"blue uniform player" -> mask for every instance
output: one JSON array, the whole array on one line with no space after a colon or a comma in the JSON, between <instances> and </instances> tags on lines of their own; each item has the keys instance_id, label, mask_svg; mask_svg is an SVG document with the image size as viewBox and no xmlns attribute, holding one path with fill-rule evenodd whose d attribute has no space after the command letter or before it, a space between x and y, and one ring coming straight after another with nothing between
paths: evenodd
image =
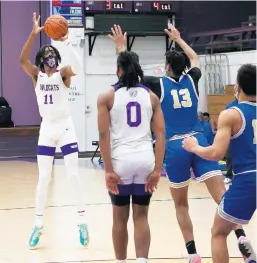
<instances>
[{"instance_id":1,"label":"blue uniform player","mask_svg":"<svg viewBox=\"0 0 257 263\"><path fill-rule=\"evenodd\" d=\"M166 77L161 78L150 76L144 76L144 85L147 86L160 98L166 127L166 140L167 138L165 158L166 169L170 183L170 189L175 204L177 219L182 232L188 254L188 263L201 263L201 258L197 253L194 239L192 222L189 215L188 196L188 186L191 180L191 175L190 170L192 167L198 181L205 182L210 193L217 204L221 201L222 197L226 191L222 178L220 169L217 161L208 161L192 153L185 151L182 146L183 139L187 136L194 135L199 141L200 145L205 146L209 145L206 138L203 134L203 129L198 119L197 109L198 105L198 82L201 77L200 60L198 56L180 37L180 33L171 25L169 25L169 30L165 30L171 39L175 41L181 47L184 52L170 51L166 52ZM115 43L118 50L121 51L125 50L126 40L126 33L123 35L119 26L114 26L111 38ZM241 226L237 226L235 232L238 239L245 234ZM250 242L247 249L252 250ZM185 74L185 69L191 69Z\"/></svg>"},{"instance_id":2,"label":"blue uniform player","mask_svg":"<svg viewBox=\"0 0 257 263\"><path fill-rule=\"evenodd\" d=\"M201 147L196 137L192 137L186 138L183 142L183 147L190 152L208 160L218 160L223 157L229 146L232 159L233 178L231 187L224 195L218 207L212 231L212 250L214 263L229 263L229 258L226 241L227 237L237 224L248 224L256 209L256 135L257 126L256 113L256 66L248 64L243 66L238 70L236 90L238 94L238 105L232 107L222 112L219 117L218 124L218 129L212 146L206 147ZM256 262L256 255L249 245L249 241L245 237L241 236L238 241L240 250L245 257L245 262L250 263Z\"/></svg>"}]
</instances>

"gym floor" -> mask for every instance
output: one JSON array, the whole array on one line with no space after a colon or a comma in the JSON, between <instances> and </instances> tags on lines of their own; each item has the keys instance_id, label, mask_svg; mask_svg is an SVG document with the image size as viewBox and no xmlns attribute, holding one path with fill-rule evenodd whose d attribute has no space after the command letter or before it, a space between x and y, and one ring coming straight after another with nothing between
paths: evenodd
<instances>
[{"instance_id":1,"label":"gym floor","mask_svg":"<svg viewBox=\"0 0 257 263\"><path fill-rule=\"evenodd\" d=\"M35 214L34 199L38 173L36 160L5 160L1 159L0 164L1 169L0 176L0 263L64 263L91 262L98 263L102 262L109 263L115 263L111 236L112 220L112 209L107 191L105 190L104 173L97 161L93 164L88 160L80 159L80 171L86 198L86 213L88 221L90 234L90 243L87 249L80 246L76 221L76 208L73 195L65 174L65 168L62 160L57 160L54 166L51 184L50 183L47 205L45 212L45 231L36 250L29 250L28 243L34 221ZM163 177L157 190L152 199L149 216L152 238L149 259L149 263L180 263L185 262L186 252L181 233L176 220L174 205L169 193L168 180ZM204 184L193 181L189 193L190 212L194 226L195 238L198 252L203 258L203 263L212 263L210 246L211 228L216 209L216 205L211 198ZM229 250L232 263L244 262L237 247L236 237L233 232L228 238ZM244 228L255 249L257 246L257 226L256 213L250 224ZM128 257L132 263L135 256L133 241L133 227L131 219L129 225L129 233L130 237L128 251Z\"/></svg>"}]
</instances>

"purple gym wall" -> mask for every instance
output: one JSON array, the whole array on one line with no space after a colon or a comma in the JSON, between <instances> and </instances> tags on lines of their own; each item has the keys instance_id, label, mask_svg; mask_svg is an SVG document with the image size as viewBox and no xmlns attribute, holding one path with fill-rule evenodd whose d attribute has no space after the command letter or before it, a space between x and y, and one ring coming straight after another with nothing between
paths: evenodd
<instances>
[{"instance_id":1,"label":"purple gym wall","mask_svg":"<svg viewBox=\"0 0 257 263\"><path fill-rule=\"evenodd\" d=\"M33 1L1 1L1 8L2 54L2 94L10 104L13 110L13 120L16 126L37 125L41 124L34 90L31 79L22 70L19 64L19 58L21 50L32 29L32 16L33 12L37 12L38 15L41 9L43 20L50 13L46 6L49 6L48 1L42 1L41 5L39 0ZM34 62L35 55L40 45L46 43L46 38L40 40L40 36L37 37L31 53L31 61Z\"/></svg>"}]
</instances>

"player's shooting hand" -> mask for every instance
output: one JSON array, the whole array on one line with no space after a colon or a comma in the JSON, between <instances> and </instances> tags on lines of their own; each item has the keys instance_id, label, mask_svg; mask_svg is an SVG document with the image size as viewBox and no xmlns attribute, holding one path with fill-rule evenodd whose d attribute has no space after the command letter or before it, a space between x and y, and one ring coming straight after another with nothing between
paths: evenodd
<instances>
[{"instance_id":1,"label":"player's shooting hand","mask_svg":"<svg viewBox=\"0 0 257 263\"><path fill-rule=\"evenodd\" d=\"M119 194L118 185L119 184L124 184L123 182L117 174L113 172L106 172L105 176L106 186L109 192L111 192L111 193L116 195Z\"/></svg>"},{"instance_id":2,"label":"player's shooting hand","mask_svg":"<svg viewBox=\"0 0 257 263\"><path fill-rule=\"evenodd\" d=\"M40 27L39 24L40 18L40 14L37 19L36 15L36 11L35 13L34 11L32 19L33 25L32 33L33 35L37 35L40 31L42 31L44 27Z\"/></svg>"},{"instance_id":3,"label":"player's shooting hand","mask_svg":"<svg viewBox=\"0 0 257 263\"><path fill-rule=\"evenodd\" d=\"M107 36L115 42L116 46L119 51L119 52L127 50L126 49L127 38L127 34L126 31L123 35L121 27L118 25L113 25L115 26L111 28L112 34L112 35L110 34Z\"/></svg>"},{"instance_id":4,"label":"player's shooting hand","mask_svg":"<svg viewBox=\"0 0 257 263\"><path fill-rule=\"evenodd\" d=\"M153 193L157 187L158 184L160 179L160 172L154 171L149 175L149 176L145 185L145 192Z\"/></svg>"},{"instance_id":5,"label":"player's shooting hand","mask_svg":"<svg viewBox=\"0 0 257 263\"><path fill-rule=\"evenodd\" d=\"M168 34L171 39L175 41L179 39L180 39L180 33L170 22L168 25L168 29L163 30Z\"/></svg>"},{"instance_id":6,"label":"player's shooting hand","mask_svg":"<svg viewBox=\"0 0 257 263\"><path fill-rule=\"evenodd\" d=\"M182 147L186 150L190 152L194 152L194 148L198 146L199 145L197 139L193 136L189 136L191 137L186 137L182 142Z\"/></svg>"}]
</instances>

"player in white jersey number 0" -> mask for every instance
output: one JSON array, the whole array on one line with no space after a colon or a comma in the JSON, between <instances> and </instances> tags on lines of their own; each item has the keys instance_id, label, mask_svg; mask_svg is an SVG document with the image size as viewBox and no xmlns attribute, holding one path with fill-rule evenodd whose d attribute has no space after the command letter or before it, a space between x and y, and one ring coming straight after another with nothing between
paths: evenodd
<instances>
[{"instance_id":1,"label":"player in white jersey number 0","mask_svg":"<svg viewBox=\"0 0 257 263\"><path fill-rule=\"evenodd\" d=\"M30 248L36 248L43 230L43 212L47 197L48 186L50 181L54 156L57 145L59 145L63 154L66 168L69 178L77 196L78 216L78 221L80 241L81 245L87 245L89 242L88 228L85 219L84 212L85 214L82 189L78 173L78 145L73 122L70 115L68 100L69 89L71 81L71 77L76 76L79 72L81 68L79 57L72 47L67 35L57 40L63 42L66 46L71 58L70 66L65 66L57 70L62 58L55 47L48 45L41 47L37 53L34 66L29 60L30 53L35 39L43 28L39 26L40 15L37 19L35 13L33 13L33 28L22 50L20 57L20 63L23 70L32 78L37 98L40 113L42 120L38 144L38 151L37 156L39 172L39 177L36 195L36 219L29 243Z\"/></svg>"}]
</instances>

